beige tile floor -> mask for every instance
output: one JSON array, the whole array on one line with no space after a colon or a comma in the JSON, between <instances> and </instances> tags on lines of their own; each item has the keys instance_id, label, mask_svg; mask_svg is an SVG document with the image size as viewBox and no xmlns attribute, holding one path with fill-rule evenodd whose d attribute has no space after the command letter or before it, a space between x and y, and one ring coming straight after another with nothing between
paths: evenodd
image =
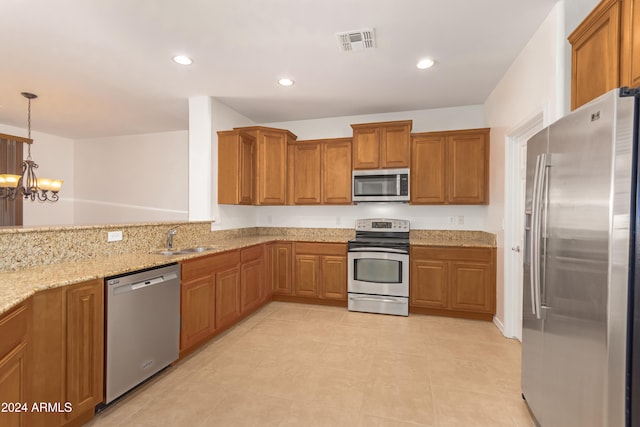
<instances>
[{"instance_id":1,"label":"beige tile floor","mask_svg":"<svg viewBox=\"0 0 640 427\"><path fill-rule=\"evenodd\" d=\"M234 426L365 426L510 427L532 426L532 421L521 398L520 385L520 343L504 338L492 323L412 314L409 318L349 312L342 308L272 302L177 365L166 370L98 414L88 426Z\"/></svg>"}]
</instances>

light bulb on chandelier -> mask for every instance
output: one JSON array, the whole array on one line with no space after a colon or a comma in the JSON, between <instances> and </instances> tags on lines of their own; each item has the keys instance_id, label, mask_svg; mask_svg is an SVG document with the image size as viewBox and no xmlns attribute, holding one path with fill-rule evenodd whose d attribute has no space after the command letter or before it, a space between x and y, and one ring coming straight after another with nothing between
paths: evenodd
<instances>
[{"instance_id":1,"label":"light bulb on chandelier","mask_svg":"<svg viewBox=\"0 0 640 427\"><path fill-rule=\"evenodd\" d=\"M47 201L54 202L59 200L58 192L60 191L63 181L61 180L45 178L37 178L35 171L39 166L31 159L31 145L33 141L31 138L31 100L37 98L37 95L23 91L21 95L28 99L28 123L27 159L22 162L22 175L4 174L0 174L0 199L5 199L14 200L19 197L33 201L37 200L43 202Z\"/></svg>"}]
</instances>

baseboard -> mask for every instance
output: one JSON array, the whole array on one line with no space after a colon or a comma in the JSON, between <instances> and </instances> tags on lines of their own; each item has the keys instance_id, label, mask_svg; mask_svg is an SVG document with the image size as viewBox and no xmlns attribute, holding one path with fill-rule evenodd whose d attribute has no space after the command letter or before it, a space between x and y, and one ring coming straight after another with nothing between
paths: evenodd
<instances>
[{"instance_id":1,"label":"baseboard","mask_svg":"<svg viewBox=\"0 0 640 427\"><path fill-rule=\"evenodd\" d=\"M505 337L510 338L512 337L507 337L505 333L505 328L503 323L502 322L498 317L494 315L492 321L494 324Z\"/></svg>"}]
</instances>

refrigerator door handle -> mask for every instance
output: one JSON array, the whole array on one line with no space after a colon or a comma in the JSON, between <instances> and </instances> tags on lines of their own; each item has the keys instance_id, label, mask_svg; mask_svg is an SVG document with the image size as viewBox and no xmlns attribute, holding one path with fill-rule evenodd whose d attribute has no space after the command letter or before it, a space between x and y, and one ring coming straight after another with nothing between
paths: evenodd
<instances>
[{"instance_id":1,"label":"refrigerator door handle","mask_svg":"<svg viewBox=\"0 0 640 427\"><path fill-rule=\"evenodd\" d=\"M540 250L543 198L543 194L546 158L545 154L537 155L533 184L532 204L531 225L530 248L529 252L530 260L530 282L531 294L532 312L537 319L541 319L540 282L540 275L541 271L540 264Z\"/></svg>"},{"instance_id":2,"label":"refrigerator door handle","mask_svg":"<svg viewBox=\"0 0 640 427\"><path fill-rule=\"evenodd\" d=\"M542 250L546 250L547 223L548 205L549 183L550 154L546 153L541 155L542 159L541 164L542 169L541 176L540 203L540 225L538 255L539 266L538 275L538 312L542 317L542 308L549 309L550 307L546 305L546 257L542 257Z\"/></svg>"}]
</instances>

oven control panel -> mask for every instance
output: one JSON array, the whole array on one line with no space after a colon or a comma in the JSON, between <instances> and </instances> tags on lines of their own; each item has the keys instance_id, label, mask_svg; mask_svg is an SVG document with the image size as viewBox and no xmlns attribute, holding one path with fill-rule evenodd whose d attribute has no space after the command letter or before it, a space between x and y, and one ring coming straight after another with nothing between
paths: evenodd
<instances>
[{"instance_id":1,"label":"oven control panel","mask_svg":"<svg viewBox=\"0 0 640 427\"><path fill-rule=\"evenodd\" d=\"M409 232L410 223L408 220L392 219L376 218L374 219L360 219L356 220L356 231L388 232Z\"/></svg>"}]
</instances>

